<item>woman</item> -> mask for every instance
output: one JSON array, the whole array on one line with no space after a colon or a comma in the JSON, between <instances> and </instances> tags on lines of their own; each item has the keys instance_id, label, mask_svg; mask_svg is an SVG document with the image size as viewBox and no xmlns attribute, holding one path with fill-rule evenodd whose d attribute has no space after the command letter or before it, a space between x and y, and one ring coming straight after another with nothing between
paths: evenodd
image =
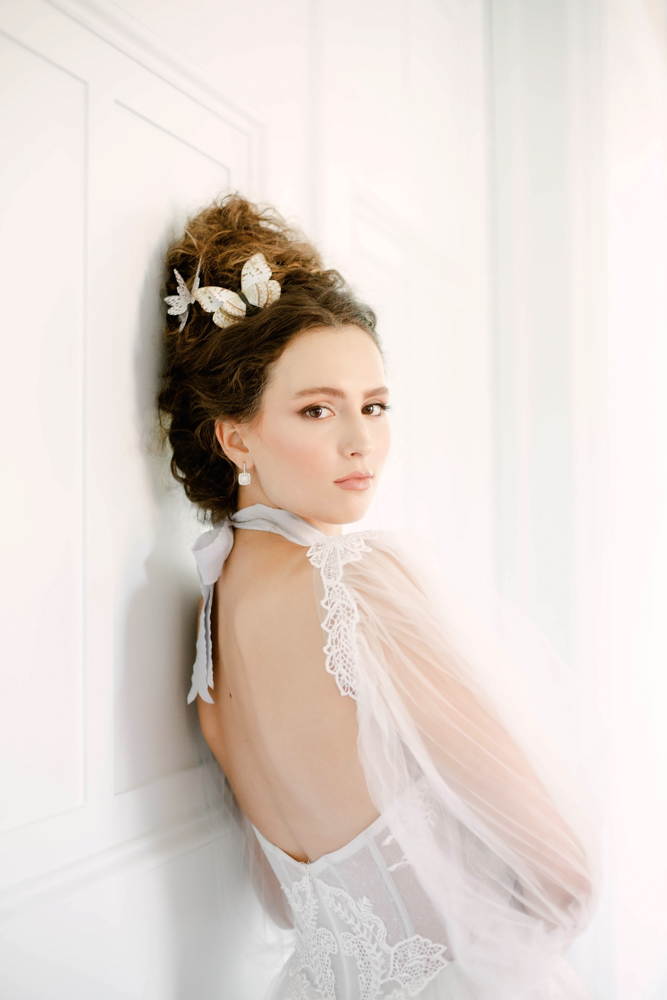
<instances>
[{"instance_id":1,"label":"woman","mask_svg":"<svg viewBox=\"0 0 667 1000\"><path fill-rule=\"evenodd\" d=\"M362 519L372 499L389 449L388 394L373 312L357 300L336 272L324 270L316 251L277 217L234 195L199 214L167 254L170 282L167 359L159 405L167 419L174 475L214 525L194 546L202 585L202 609L190 701L197 697L202 730L266 859L263 889L277 920L295 926L297 948L271 990L271 998L346 1000L563 998L585 995L561 955L589 919L594 895L591 852L571 782L540 736L540 723L500 649L428 572L428 559L415 539L381 531L342 534L341 526Z\"/></svg>"}]
</instances>

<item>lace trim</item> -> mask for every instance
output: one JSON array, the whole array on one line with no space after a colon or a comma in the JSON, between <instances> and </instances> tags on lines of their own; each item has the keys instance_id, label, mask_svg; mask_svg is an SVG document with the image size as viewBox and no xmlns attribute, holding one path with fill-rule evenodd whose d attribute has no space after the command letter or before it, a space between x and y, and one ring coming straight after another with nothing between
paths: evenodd
<instances>
[{"instance_id":1,"label":"lace trim","mask_svg":"<svg viewBox=\"0 0 667 1000\"><path fill-rule=\"evenodd\" d=\"M374 1000L383 996L385 1000L404 995L398 990L406 990L410 996L416 996L450 961L443 955L447 947L416 934L391 946L387 943L387 930L381 918L374 914L371 903L366 897L356 900L346 891L307 874L290 887L282 886L292 910L297 933L296 950L290 970L291 983L285 1000L300 1000L309 996L306 989L313 986L324 1000L337 1000L336 986L330 955L340 952L354 960L358 970L359 1000ZM346 929L340 933L337 940L332 931L318 923L319 905L318 892L329 914L335 914ZM390 993L384 992L382 988L392 983L399 985Z\"/></svg>"},{"instance_id":2,"label":"lace trim","mask_svg":"<svg viewBox=\"0 0 667 1000\"><path fill-rule=\"evenodd\" d=\"M309 547L307 555L312 565L320 570L324 588L324 597L320 604L328 611L322 626L328 637L324 650L326 657L326 668L335 678L341 694L356 698L357 676L357 658L354 631L359 618L357 606L347 586L343 582L343 568L346 563L360 560L363 552L370 551L364 539L378 534L374 531L348 534L330 538L319 539Z\"/></svg>"}]
</instances>

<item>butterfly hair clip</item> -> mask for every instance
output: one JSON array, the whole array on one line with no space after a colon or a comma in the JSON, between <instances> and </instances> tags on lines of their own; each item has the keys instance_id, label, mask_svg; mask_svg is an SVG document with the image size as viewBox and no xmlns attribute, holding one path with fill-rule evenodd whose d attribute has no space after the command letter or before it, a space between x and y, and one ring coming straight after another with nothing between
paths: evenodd
<instances>
[{"instance_id":1,"label":"butterfly hair clip","mask_svg":"<svg viewBox=\"0 0 667 1000\"><path fill-rule=\"evenodd\" d=\"M270 305L280 297L281 285L271 277L272 272L263 254L257 253L247 260L243 267L241 275L241 289L239 293L216 286L199 287L200 262L190 291L178 271L174 270L178 291L176 295L166 297L165 302L169 305L168 314L181 316L179 330L183 329L187 320L189 306L196 301L208 312L213 314L212 319L215 324L222 328L228 327L245 316L248 304L260 308Z\"/></svg>"},{"instance_id":2,"label":"butterfly hair clip","mask_svg":"<svg viewBox=\"0 0 667 1000\"><path fill-rule=\"evenodd\" d=\"M165 297L164 301L170 306L167 311L169 315L180 316L179 331L183 330L187 321L188 313L190 305L196 301L194 294L199 287L201 259L198 264L191 291L178 271L174 268L174 273L177 283L177 294Z\"/></svg>"}]
</instances>

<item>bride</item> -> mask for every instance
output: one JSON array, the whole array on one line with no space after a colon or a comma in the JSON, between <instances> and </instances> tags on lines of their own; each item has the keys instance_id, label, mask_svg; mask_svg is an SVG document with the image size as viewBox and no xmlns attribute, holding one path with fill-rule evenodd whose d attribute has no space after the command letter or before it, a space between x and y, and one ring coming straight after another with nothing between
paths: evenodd
<instances>
[{"instance_id":1,"label":"bride","mask_svg":"<svg viewBox=\"0 0 667 1000\"><path fill-rule=\"evenodd\" d=\"M368 531L342 534L342 526L359 521L369 509L390 447L389 396L373 312L355 297L338 273L324 269L315 249L271 211L262 212L239 196L230 196L197 215L168 253L169 285L166 360L160 405L173 451L172 472L213 525L193 546L203 591L190 701L197 699L202 730L232 788L254 848L264 856L262 895L278 923L295 928L296 949L270 990L271 1000L398 1000L412 996L428 1000L569 1000L587 993L562 956L590 919L597 888L594 853L575 782L548 739L538 705L501 645L439 581L426 546L409 534Z\"/></svg>"}]
</instances>

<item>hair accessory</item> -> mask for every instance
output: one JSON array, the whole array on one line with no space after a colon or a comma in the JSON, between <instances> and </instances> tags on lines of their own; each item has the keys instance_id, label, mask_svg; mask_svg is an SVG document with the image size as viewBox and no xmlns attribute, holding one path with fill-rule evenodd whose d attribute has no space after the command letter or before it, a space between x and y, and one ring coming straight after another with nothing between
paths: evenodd
<instances>
[{"instance_id":1,"label":"hair accessory","mask_svg":"<svg viewBox=\"0 0 667 1000\"><path fill-rule=\"evenodd\" d=\"M179 331L183 330L187 321L189 306L196 301L194 294L197 290L199 286L201 259L199 260L191 292L184 280L178 271L174 268L174 273L177 283L177 294L165 297L164 301L169 305L168 314L182 317L180 318Z\"/></svg>"},{"instance_id":2,"label":"hair accessory","mask_svg":"<svg viewBox=\"0 0 667 1000\"><path fill-rule=\"evenodd\" d=\"M238 474L238 481L239 485L249 485L251 481L251 474L248 472L246 472L246 466L244 461L243 466L243 471Z\"/></svg>"},{"instance_id":3,"label":"hair accessory","mask_svg":"<svg viewBox=\"0 0 667 1000\"><path fill-rule=\"evenodd\" d=\"M193 287L193 296L207 312L213 312L213 322L220 327L228 327L246 315L246 303L261 308L271 304L281 296L281 285L271 277L272 273L263 253L255 253L243 266L241 277L241 292L237 293L227 289L213 286L198 288Z\"/></svg>"}]
</instances>

